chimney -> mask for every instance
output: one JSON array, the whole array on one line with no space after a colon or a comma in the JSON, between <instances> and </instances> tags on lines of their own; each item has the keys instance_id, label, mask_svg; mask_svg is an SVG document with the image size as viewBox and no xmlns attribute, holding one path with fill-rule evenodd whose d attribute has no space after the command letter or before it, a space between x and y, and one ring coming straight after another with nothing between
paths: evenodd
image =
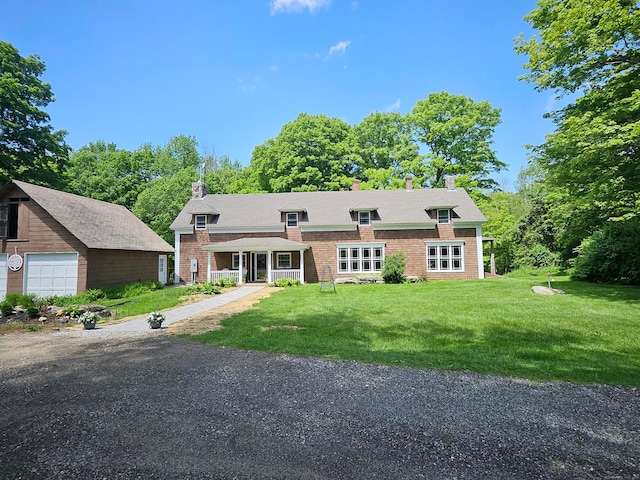
<instances>
[{"instance_id":1,"label":"chimney","mask_svg":"<svg viewBox=\"0 0 640 480\"><path fill-rule=\"evenodd\" d=\"M352 191L359 191L359 185L361 181L358 179L353 179L352 182Z\"/></svg>"},{"instance_id":2,"label":"chimney","mask_svg":"<svg viewBox=\"0 0 640 480\"><path fill-rule=\"evenodd\" d=\"M205 184L200 181L196 182L192 182L192 199L200 199L204 198L207 194L207 188L206 184Z\"/></svg>"},{"instance_id":3,"label":"chimney","mask_svg":"<svg viewBox=\"0 0 640 480\"><path fill-rule=\"evenodd\" d=\"M453 176L448 176L446 177L445 178L445 185L448 191L454 191L456 190L455 181L455 177Z\"/></svg>"},{"instance_id":4,"label":"chimney","mask_svg":"<svg viewBox=\"0 0 640 480\"><path fill-rule=\"evenodd\" d=\"M407 191L411 191L413 190L412 181L412 177L408 176L406 176L405 179L406 185L406 189Z\"/></svg>"}]
</instances>

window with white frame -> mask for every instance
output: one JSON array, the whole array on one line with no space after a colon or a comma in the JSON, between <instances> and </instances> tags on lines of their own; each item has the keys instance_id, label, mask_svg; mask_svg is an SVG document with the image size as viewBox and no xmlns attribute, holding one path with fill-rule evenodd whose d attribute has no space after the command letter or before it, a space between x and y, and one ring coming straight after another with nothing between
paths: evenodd
<instances>
[{"instance_id":1,"label":"window with white frame","mask_svg":"<svg viewBox=\"0 0 640 480\"><path fill-rule=\"evenodd\" d=\"M338 267L338 273L380 273L382 270L382 265L384 258L384 244L360 244L344 245L337 245Z\"/></svg>"},{"instance_id":2,"label":"window with white frame","mask_svg":"<svg viewBox=\"0 0 640 480\"><path fill-rule=\"evenodd\" d=\"M438 221L439 224L449 223L450 221L450 210L448 209L437 209L437 213Z\"/></svg>"},{"instance_id":3,"label":"window with white frame","mask_svg":"<svg viewBox=\"0 0 640 480\"><path fill-rule=\"evenodd\" d=\"M426 247L427 257L427 270L444 272L451 271L464 271L464 246L462 242L450 242L446 243L427 243Z\"/></svg>"},{"instance_id":4,"label":"window with white frame","mask_svg":"<svg viewBox=\"0 0 640 480\"><path fill-rule=\"evenodd\" d=\"M369 211L359 211L358 214L358 224L363 226L367 226L370 225L370 216L371 212Z\"/></svg>"},{"instance_id":5,"label":"window with white frame","mask_svg":"<svg viewBox=\"0 0 640 480\"><path fill-rule=\"evenodd\" d=\"M232 269L237 270L239 269L240 259L239 253L233 253L232 256ZM247 254L243 252L243 259L242 257L243 263L243 269L247 269Z\"/></svg>"},{"instance_id":6,"label":"window with white frame","mask_svg":"<svg viewBox=\"0 0 640 480\"><path fill-rule=\"evenodd\" d=\"M291 267L291 253L277 253L276 256L276 261L277 269L290 269Z\"/></svg>"},{"instance_id":7,"label":"window with white frame","mask_svg":"<svg viewBox=\"0 0 640 480\"><path fill-rule=\"evenodd\" d=\"M297 227L298 225L298 213L296 212L288 212L286 215L287 223L287 227Z\"/></svg>"},{"instance_id":8,"label":"window with white frame","mask_svg":"<svg viewBox=\"0 0 640 480\"><path fill-rule=\"evenodd\" d=\"M206 224L207 216L205 215L196 215L195 218L195 228L199 230L204 229L206 228Z\"/></svg>"}]
</instances>

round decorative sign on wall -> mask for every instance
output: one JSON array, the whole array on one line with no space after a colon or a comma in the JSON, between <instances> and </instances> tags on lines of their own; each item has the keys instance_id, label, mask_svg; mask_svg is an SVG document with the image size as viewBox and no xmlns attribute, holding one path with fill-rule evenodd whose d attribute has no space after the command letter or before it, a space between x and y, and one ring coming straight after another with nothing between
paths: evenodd
<instances>
[{"instance_id":1,"label":"round decorative sign on wall","mask_svg":"<svg viewBox=\"0 0 640 480\"><path fill-rule=\"evenodd\" d=\"M22 268L23 264L23 260L21 256L17 253L10 256L9 255L8 262L8 268L13 271L18 271Z\"/></svg>"}]
</instances>

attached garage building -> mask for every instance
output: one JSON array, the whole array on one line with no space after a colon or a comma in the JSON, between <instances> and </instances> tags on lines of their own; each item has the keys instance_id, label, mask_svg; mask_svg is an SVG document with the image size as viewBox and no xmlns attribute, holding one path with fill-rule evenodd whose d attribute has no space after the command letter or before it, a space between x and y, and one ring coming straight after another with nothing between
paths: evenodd
<instances>
[{"instance_id":1,"label":"attached garage building","mask_svg":"<svg viewBox=\"0 0 640 480\"><path fill-rule=\"evenodd\" d=\"M167 282L167 257L174 249L128 210L124 207L14 180L0 189L0 240L2 244L0 251L0 300L9 292L33 293L41 297L56 295L73 295L90 289L106 287L140 280Z\"/></svg>"}]
</instances>

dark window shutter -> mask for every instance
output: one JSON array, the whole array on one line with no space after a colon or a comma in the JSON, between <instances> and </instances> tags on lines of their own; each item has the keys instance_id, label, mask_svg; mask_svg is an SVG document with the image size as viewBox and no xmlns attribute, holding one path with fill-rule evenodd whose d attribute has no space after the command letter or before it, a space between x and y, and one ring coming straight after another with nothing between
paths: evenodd
<instances>
[{"instance_id":1,"label":"dark window shutter","mask_svg":"<svg viewBox=\"0 0 640 480\"><path fill-rule=\"evenodd\" d=\"M7 238L8 229L9 209L8 204L0 204L0 238Z\"/></svg>"}]
</instances>

